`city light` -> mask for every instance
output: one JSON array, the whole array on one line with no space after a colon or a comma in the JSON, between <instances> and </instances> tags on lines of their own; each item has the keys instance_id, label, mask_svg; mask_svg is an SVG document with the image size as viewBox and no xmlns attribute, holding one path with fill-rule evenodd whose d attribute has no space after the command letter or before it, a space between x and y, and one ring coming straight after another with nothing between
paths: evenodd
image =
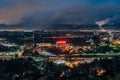
<instances>
[{"instance_id":1,"label":"city light","mask_svg":"<svg viewBox=\"0 0 120 80\"><path fill-rule=\"evenodd\" d=\"M66 41L64 40L59 40L55 43L60 44L66 44Z\"/></svg>"},{"instance_id":2,"label":"city light","mask_svg":"<svg viewBox=\"0 0 120 80\"><path fill-rule=\"evenodd\" d=\"M120 0L0 0L0 80L120 80Z\"/></svg>"}]
</instances>

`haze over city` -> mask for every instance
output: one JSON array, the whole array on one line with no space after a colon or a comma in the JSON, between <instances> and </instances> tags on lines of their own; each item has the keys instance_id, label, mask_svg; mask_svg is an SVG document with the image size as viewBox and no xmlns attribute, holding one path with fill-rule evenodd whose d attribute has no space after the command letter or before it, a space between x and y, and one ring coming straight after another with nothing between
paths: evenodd
<instances>
[{"instance_id":1,"label":"haze over city","mask_svg":"<svg viewBox=\"0 0 120 80\"><path fill-rule=\"evenodd\" d=\"M68 0L29 0L1 0L0 3L0 25L1 23L0 28L5 28L10 26L10 28L17 28L21 27L22 28L29 28L33 29L33 27L41 29L48 29L46 28L49 26L42 26L45 25L64 24L74 24L81 25L88 24L93 25L97 22L95 21L103 21L107 19L109 19L109 21L105 24L111 25L115 27L119 28L120 18L120 1L118 0ZM60 28L60 26L56 27L59 28ZM48 28L49 30L51 27ZM67 27L69 28L68 25ZM88 25L87 27L89 27Z\"/></svg>"}]
</instances>

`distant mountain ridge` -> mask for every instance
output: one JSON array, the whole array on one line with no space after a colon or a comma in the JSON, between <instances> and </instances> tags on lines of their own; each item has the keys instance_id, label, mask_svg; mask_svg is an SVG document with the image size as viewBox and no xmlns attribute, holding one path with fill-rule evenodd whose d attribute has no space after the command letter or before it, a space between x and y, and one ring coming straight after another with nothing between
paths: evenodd
<instances>
[{"instance_id":1,"label":"distant mountain ridge","mask_svg":"<svg viewBox=\"0 0 120 80\"><path fill-rule=\"evenodd\" d=\"M59 24L45 25L40 24L42 25L38 24L40 25L33 25L27 24L29 25L19 24L14 24L10 25L4 24L0 24L0 29L40 29L45 30L43 29L54 30L77 30L79 29L82 30L80 29L85 30L89 29L87 30L95 29L99 29L98 25L94 24L80 24L82 25L74 24ZM109 24L111 25L105 24L107 25L103 25L103 28L106 29L110 29L113 30L111 29L118 30L119 29L120 31L120 24Z\"/></svg>"}]
</instances>

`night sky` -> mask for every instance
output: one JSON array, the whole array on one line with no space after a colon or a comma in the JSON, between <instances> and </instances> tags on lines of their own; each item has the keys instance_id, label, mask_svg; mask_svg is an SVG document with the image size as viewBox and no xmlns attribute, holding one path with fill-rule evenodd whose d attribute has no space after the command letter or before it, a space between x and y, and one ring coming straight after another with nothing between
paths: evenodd
<instances>
[{"instance_id":1,"label":"night sky","mask_svg":"<svg viewBox=\"0 0 120 80\"><path fill-rule=\"evenodd\" d=\"M97 21L104 20L108 18L110 20L109 22L114 24L120 20L120 0L0 0L0 23L3 24L32 24L34 27L34 25L47 24L89 24L94 23Z\"/></svg>"}]
</instances>

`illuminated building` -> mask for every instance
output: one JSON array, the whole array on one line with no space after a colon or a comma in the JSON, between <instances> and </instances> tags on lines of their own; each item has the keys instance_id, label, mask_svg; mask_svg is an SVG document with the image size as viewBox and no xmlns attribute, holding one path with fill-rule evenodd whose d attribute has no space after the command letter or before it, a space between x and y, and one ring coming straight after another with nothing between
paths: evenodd
<instances>
[{"instance_id":1,"label":"illuminated building","mask_svg":"<svg viewBox=\"0 0 120 80\"><path fill-rule=\"evenodd\" d=\"M50 43L37 43L36 46L41 47L51 47L53 45Z\"/></svg>"},{"instance_id":2,"label":"illuminated building","mask_svg":"<svg viewBox=\"0 0 120 80\"><path fill-rule=\"evenodd\" d=\"M57 41L56 42L56 47L59 48L65 48L67 43L65 40L59 40Z\"/></svg>"},{"instance_id":3,"label":"illuminated building","mask_svg":"<svg viewBox=\"0 0 120 80\"><path fill-rule=\"evenodd\" d=\"M96 35L99 35L99 33L96 29L93 33L94 37Z\"/></svg>"},{"instance_id":4,"label":"illuminated building","mask_svg":"<svg viewBox=\"0 0 120 80\"><path fill-rule=\"evenodd\" d=\"M120 40L116 40L112 41L112 44L116 45L120 45Z\"/></svg>"},{"instance_id":5,"label":"illuminated building","mask_svg":"<svg viewBox=\"0 0 120 80\"><path fill-rule=\"evenodd\" d=\"M52 47L52 44L50 43L36 43L35 51L38 52L40 52L46 50L48 48Z\"/></svg>"}]
</instances>

